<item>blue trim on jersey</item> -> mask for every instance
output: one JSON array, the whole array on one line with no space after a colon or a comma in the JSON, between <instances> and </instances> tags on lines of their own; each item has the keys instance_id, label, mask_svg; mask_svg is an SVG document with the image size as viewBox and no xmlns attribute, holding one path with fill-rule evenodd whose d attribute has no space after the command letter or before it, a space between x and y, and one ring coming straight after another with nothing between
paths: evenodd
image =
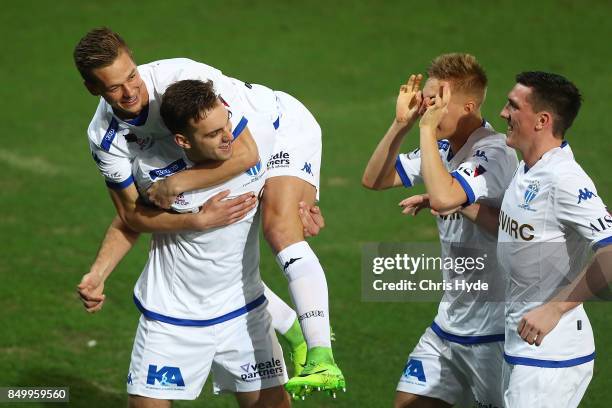
<instances>
[{"instance_id":1,"label":"blue trim on jersey","mask_svg":"<svg viewBox=\"0 0 612 408\"><path fill-rule=\"evenodd\" d=\"M149 175L152 181L158 178L163 177L167 177L173 174L181 171L185 169L187 165L183 159L180 159L176 161L163 168L158 169L154 169L149 171Z\"/></svg>"},{"instance_id":2,"label":"blue trim on jersey","mask_svg":"<svg viewBox=\"0 0 612 408\"><path fill-rule=\"evenodd\" d=\"M150 311L144 308L134 294L133 298L134 302L141 313L147 318L178 326L205 327L222 323L245 314L261 305L267 300L263 293L262 295L244 306L221 316L211 319L199 320L183 319L175 318Z\"/></svg>"},{"instance_id":3,"label":"blue trim on jersey","mask_svg":"<svg viewBox=\"0 0 612 408\"><path fill-rule=\"evenodd\" d=\"M117 119L113 117L107 130L101 142L100 147L104 150L108 152L117 133L119 125Z\"/></svg>"},{"instance_id":4,"label":"blue trim on jersey","mask_svg":"<svg viewBox=\"0 0 612 408\"><path fill-rule=\"evenodd\" d=\"M105 180L106 185L110 188L114 190L122 190L134 183L133 175L132 177L131 174L127 179L121 182L114 182L107 180Z\"/></svg>"},{"instance_id":5,"label":"blue trim on jersey","mask_svg":"<svg viewBox=\"0 0 612 408\"><path fill-rule=\"evenodd\" d=\"M141 111L138 116L132 119L124 121L127 123L134 126L140 126L144 125L148 117L149 109L149 105L147 104Z\"/></svg>"},{"instance_id":6,"label":"blue trim on jersey","mask_svg":"<svg viewBox=\"0 0 612 408\"><path fill-rule=\"evenodd\" d=\"M471 187L464 177L456 171L455 171L451 173L451 176L455 178L460 184L465 192L467 197L467 203L472 205L475 201L475 196L473 191Z\"/></svg>"},{"instance_id":7,"label":"blue trim on jersey","mask_svg":"<svg viewBox=\"0 0 612 408\"><path fill-rule=\"evenodd\" d=\"M434 322L431 323L431 328L438 337L455 343L464 344L478 344L505 341L505 335L503 334L486 335L476 336L464 336L456 335L446 332L442 329Z\"/></svg>"},{"instance_id":8,"label":"blue trim on jersey","mask_svg":"<svg viewBox=\"0 0 612 408\"><path fill-rule=\"evenodd\" d=\"M280 115L273 123L273 125L275 129L275 130L279 128L280 124Z\"/></svg>"},{"instance_id":9,"label":"blue trim on jersey","mask_svg":"<svg viewBox=\"0 0 612 408\"><path fill-rule=\"evenodd\" d=\"M557 361L553 360L533 359L535 358L518 357L510 356L504 353L504 358L507 363L515 365L520 365L537 367L550 368L562 368L571 367L583 364L594 360L595 356L595 351L592 354L585 356L567 360L563 360Z\"/></svg>"},{"instance_id":10,"label":"blue trim on jersey","mask_svg":"<svg viewBox=\"0 0 612 408\"><path fill-rule=\"evenodd\" d=\"M406 188L412 187L412 184L405 170L402 165L401 160L399 154L396 159L395 168L403 184Z\"/></svg>"},{"instance_id":11,"label":"blue trim on jersey","mask_svg":"<svg viewBox=\"0 0 612 408\"><path fill-rule=\"evenodd\" d=\"M242 132L247 125L248 121L246 117L243 116L236 127L232 133L234 139L238 138L238 137Z\"/></svg>"},{"instance_id":12,"label":"blue trim on jersey","mask_svg":"<svg viewBox=\"0 0 612 408\"><path fill-rule=\"evenodd\" d=\"M593 250L596 251L599 249L612 244L612 236L605 238L597 242L593 245Z\"/></svg>"},{"instance_id":13,"label":"blue trim on jersey","mask_svg":"<svg viewBox=\"0 0 612 408\"><path fill-rule=\"evenodd\" d=\"M560 147L563 148L569 145L570 144L566 141L568 140L563 140L563 141Z\"/></svg>"}]
</instances>

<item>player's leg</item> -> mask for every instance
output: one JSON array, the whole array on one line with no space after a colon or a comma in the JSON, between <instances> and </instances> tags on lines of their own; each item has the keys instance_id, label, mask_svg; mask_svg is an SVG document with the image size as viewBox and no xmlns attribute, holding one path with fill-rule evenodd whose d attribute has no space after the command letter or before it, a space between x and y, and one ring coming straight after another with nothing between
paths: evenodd
<instances>
[{"instance_id":1,"label":"player's leg","mask_svg":"<svg viewBox=\"0 0 612 408\"><path fill-rule=\"evenodd\" d=\"M294 310L290 307L264 283L265 288L264 293L268 301L268 305L267 309L271 316L272 320L272 325L277 333L285 340L291 349L290 355L294 368L294 375L300 374L306 361L307 346Z\"/></svg>"},{"instance_id":2,"label":"player's leg","mask_svg":"<svg viewBox=\"0 0 612 408\"><path fill-rule=\"evenodd\" d=\"M290 176L279 176L267 179L263 202L263 219L264 233L273 250L277 253L277 260L289 282L289 290L298 313L301 326L308 348L305 368L299 376L291 379L287 387L290 392L300 395L302 389L307 386L317 389L329 390L344 389L345 383L341 372L335 364L331 347L327 282L323 269L316 255L304 239L302 225L296 210L299 202L314 203L316 195L314 186L299 178Z\"/></svg>"},{"instance_id":3,"label":"player's leg","mask_svg":"<svg viewBox=\"0 0 612 408\"><path fill-rule=\"evenodd\" d=\"M408 393L400 391L397 391L394 403L394 408L448 408L452 407L452 405L442 400L425 396Z\"/></svg>"},{"instance_id":4,"label":"player's leg","mask_svg":"<svg viewBox=\"0 0 612 408\"><path fill-rule=\"evenodd\" d=\"M154 399L136 395L128 395L128 408L170 408L172 405L171 401L165 400Z\"/></svg>"},{"instance_id":5,"label":"player's leg","mask_svg":"<svg viewBox=\"0 0 612 408\"><path fill-rule=\"evenodd\" d=\"M291 406L289 397L283 386L277 386L271 388L249 392L241 392L235 394L238 404L242 408L287 408Z\"/></svg>"},{"instance_id":6,"label":"player's leg","mask_svg":"<svg viewBox=\"0 0 612 408\"><path fill-rule=\"evenodd\" d=\"M464 401L464 389L466 385L462 383L451 360L452 354L449 342L438 337L429 327L422 336L409 357L398 383L394 407L409 407L413 408L430 407L437 407L442 408L449 407Z\"/></svg>"}]
</instances>

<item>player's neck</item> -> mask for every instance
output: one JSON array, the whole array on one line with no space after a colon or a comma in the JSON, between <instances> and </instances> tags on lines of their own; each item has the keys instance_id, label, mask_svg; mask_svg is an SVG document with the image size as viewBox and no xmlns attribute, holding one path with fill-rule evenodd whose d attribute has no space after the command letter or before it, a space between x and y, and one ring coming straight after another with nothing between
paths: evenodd
<instances>
[{"instance_id":1,"label":"player's neck","mask_svg":"<svg viewBox=\"0 0 612 408\"><path fill-rule=\"evenodd\" d=\"M454 135L448 139L453 153L457 153L461 149L468 139L476 130L482 126L482 122L483 120L479 113L478 115L470 115L465 117L461 119L457 127L457 129Z\"/></svg>"},{"instance_id":2,"label":"player's neck","mask_svg":"<svg viewBox=\"0 0 612 408\"><path fill-rule=\"evenodd\" d=\"M534 139L534 143L526 149L521 152L526 165L530 168L534 166L543 156L544 154L553 149L560 147L563 141L561 138L554 137L551 133L548 135L538 135Z\"/></svg>"}]
</instances>

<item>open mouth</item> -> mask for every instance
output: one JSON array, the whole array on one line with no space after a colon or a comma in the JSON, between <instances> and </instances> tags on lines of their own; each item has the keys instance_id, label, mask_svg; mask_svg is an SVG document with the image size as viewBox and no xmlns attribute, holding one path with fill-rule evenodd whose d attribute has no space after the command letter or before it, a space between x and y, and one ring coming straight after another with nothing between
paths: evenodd
<instances>
[{"instance_id":1,"label":"open mouth","mask_svg":"<svg viewBox=\"0 0 612 408\"><path fill-rule=\"evenodd\" d=\"M126 106L131 106L135 105L138 100L138 99L137 95L134 96L124 101L123 104Z\"/></svg>"}]
</instances>

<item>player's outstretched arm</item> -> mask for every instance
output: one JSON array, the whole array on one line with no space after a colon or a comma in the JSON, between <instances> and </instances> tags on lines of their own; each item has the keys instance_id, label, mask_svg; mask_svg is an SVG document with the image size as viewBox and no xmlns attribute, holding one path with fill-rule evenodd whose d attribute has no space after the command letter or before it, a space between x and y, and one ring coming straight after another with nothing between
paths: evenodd
<instances>
[{"instance_id":1,"label":"player's outstretched arm","mask_svg":"<svg viewBox=\"0 0 612 408\"><path fill-rule=\"evenodd\" d=\"M194 214L174 214L155 208L148 207L139 202L136 188L133 184L122 190L109 189L112 200L115 205L118 214L125 224L131 229L138 232L171 232L204 230L231 224L241 219L257 205L257 199L252 192L243 194L233 199L225 200L229 193L228 189L212 197L204 204L199 212Z\"/></svg>"},{"instance_id":2,"label":"player's outstretched arm","mask_svg":"<svg viewBox=\"0 0 612 408\"><path fill-rule=\"evenodd\" d=\"M105 300L104 289L104 283L117 265L134 245L140 234L131 230L117 215L108 228L102 243L98 251L96 258L92 264L88 273L83 276L80 283L77 287L77 291L82 302L88 313L95 313L101 309Z\"/></svg>"},{"instance_id":3,"label":"player's outstretched arm","mask_svg":"<svg viewBox=\"0 0 612 408\"><path fill-rule=\"evenodd\" d=\"M242 131L239 136L232 144L233 153L231 158L225 161L218 161L206 164L199 164L191 168L154 183L147 192L149 200L156 205L162 208L168 209L180 193L209 187L220 184L246 171L257 164L259 157L257 146L247 126Z\"/></svg>"},{"instance_id":4,"label":"player's outstretched arm","mask_svg":"<svg viewBox=\"0 0 612 408\"><path fill-rule=\"evenodd\" d=\"M418 118L422 102L422 94L420 90L420 83L422 79L422 75L411 75L407 83L403 85L401 85L396 104L396 115L391 126L374 151L367 165L362 178L362 182L363 186L369 189L379 190L402 185L401 179L395 170L395 162L400 150L401 145L407 132L410 130Z\"/></svg>"}]
</instances>

